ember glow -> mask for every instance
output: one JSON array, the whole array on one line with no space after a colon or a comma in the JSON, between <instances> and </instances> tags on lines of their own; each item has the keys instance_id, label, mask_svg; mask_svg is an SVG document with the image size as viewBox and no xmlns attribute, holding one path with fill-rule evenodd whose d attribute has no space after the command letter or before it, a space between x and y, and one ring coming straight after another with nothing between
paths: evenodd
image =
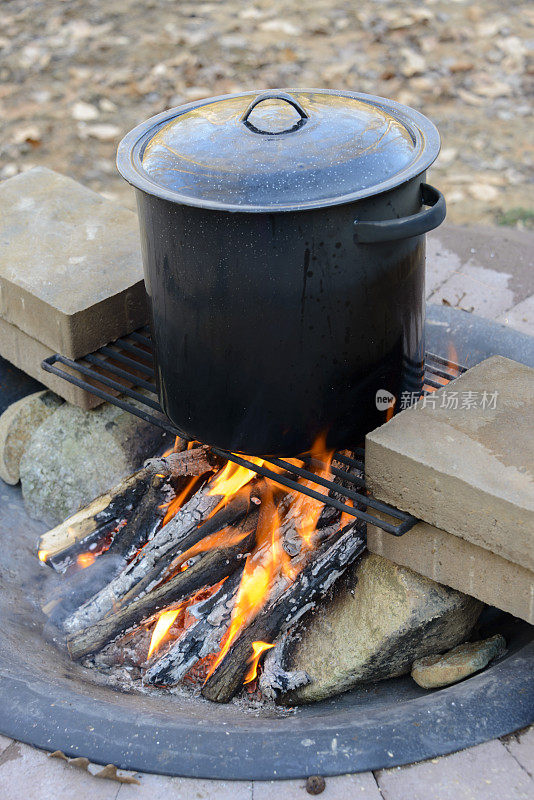
<instances>
[{"instance_id":1,"label":"ember glow","mask_svg":"<svg viewBox=\"0 0 534 800\"><path fill-rule=\"evenodd\" d=\"M244 685L254 680L257 676L259 662L263 654L268 650L274 647L275 645L260 641L256 641L252 643L253 652L250 661L250 666L244 680Z\"/></svg>"},{"instance_id":2,"label":"ember glow","mask_svg":"<svg viewBox=\"0 0 534 800\"><path fill-rule=\"evenodd\" d=\"M49 555L48 551L44 550L40 550L39 552L38 550L38 557L40 561L44 563L47 559Z\"/></svg>"},{"instance_id":3,"label":"ember glow","mask_svg":"<svg viewBox=\"0 0 534 800\"><path fill-rule=\"evenodd\" d=\"M76 563L80 568L84 569L91 565L95 560L95 554L87 552L78 555Z\"/></svg>"}]
</instances>

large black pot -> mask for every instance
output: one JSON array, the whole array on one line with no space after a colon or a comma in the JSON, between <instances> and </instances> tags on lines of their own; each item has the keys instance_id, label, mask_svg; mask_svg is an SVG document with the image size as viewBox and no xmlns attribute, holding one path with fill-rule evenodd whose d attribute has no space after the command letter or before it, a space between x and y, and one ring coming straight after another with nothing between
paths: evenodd
<instances>
[{"instance_id":1,"label":"large black pot","mask_svg":"<svg viewBox=\"0 0 534 800\"><path fill-rule=\"evenodd\" d=\"M259 455L293 455L307 450L322 433L331 447L349 446L386 419L388 397L421 390L423 355L425 233L440 224L446 214L443 196L424 182L426 170L439 153L439 135L433 124L418 112L381 97L325 90L248 93L204 100L164 112L132 130L120 143L117 160L119 171L137 190L146 284L151 306L160 399L165 412L185 436L234 451Z\"/></svg>"}]
</instances>

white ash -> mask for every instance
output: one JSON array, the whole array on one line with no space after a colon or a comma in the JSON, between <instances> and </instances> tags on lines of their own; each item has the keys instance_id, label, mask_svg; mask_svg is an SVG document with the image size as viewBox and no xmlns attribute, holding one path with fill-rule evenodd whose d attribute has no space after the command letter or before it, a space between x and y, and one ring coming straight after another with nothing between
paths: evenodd
<instances>
[{"instance_id":1,"label":"white ash","mask_svg":"<svg viewBox=\"0 0 534 800\"><path fill-rule=\"evenodd\" d=\"M174 518L156 533L152 539L119 575L92 598L85 603L73 614L65 620L63 627L68 634L73 634L98 621L115 608L117 604L157 563L176 543L195 528L218 504L220 497L208 495L206 491L199 491L177 512Z\"/></svg>"},{"instance_id":2,"label":"white ash","mask_svg":"<svg viewBox=\"0 0 534 800\"><path fill-rule=\"evenodd\" d=\"M268 651L263 664L263 670L259 679L259 687L263 696L268 699L275 700L279 693L285 693L305 685L311 682L310 676L304 670L289 671L284 668L285 653L287 641L290 637L286 632L277 642L274 648Z\"/></svg>"}]
</instances>

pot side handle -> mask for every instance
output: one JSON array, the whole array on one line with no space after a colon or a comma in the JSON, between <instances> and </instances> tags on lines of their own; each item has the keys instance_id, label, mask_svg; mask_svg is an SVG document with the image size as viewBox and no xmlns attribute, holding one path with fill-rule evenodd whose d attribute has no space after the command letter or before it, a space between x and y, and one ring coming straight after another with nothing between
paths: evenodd
<instances>
[{"instance_id":1,"label":"pot side handle","mask_svg":"<svg viewBox=\"0 0 534 800\"><path fill-rule=\"evenodd\" d=\"M410 216L396 219L391 219L380 221L366 221L354 220L354 242L359 243L375 243L399 240L422 235L438 227L446 217L446 205L444 196L440 191L428 184L422 182L421 187L422 204L430 207Z\"/></svg>"}]
</instances>

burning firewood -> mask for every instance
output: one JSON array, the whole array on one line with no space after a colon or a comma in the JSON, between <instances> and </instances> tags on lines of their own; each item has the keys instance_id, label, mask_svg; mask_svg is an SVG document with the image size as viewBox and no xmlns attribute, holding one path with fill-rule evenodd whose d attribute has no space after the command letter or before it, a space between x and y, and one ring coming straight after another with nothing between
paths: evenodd
<instances>
[{"instance_id":1,"label":"burning firewood","mask_svg":"<svg viewBox=\"0 0 534 800\"><path fill-rule=\"evenodd\" d=\"M189 607L188 612L198 618L170 648L167 653L160 657L147 671L143 680L146 684L171 686L177 684L198 661L218 651L223 637L229 623L236 593L240 583L243 570L238 568L211 597Z\"/></svg>"},{"instance_id":2,"label":"burning firewood","mask_svg":"<svg viewBox=\"0 0 534 800\"><path fill-rule=\"evenodd\" d=\"M136 642L136 652L149 663L139 662L136 669L145 671L143 682L153 685L173 685L182 680L204 681L203 696L216 702L226 702L246 683L254 679L261 656L321 597L364 549L359 522L343 527L351 517L295 489L284 491L246 467L230 462L223 466L204 445L148 461L135 478L140 488L118 530L116 518L103 517L116 525L113 536L99 550L93 581L92 566L82 571L82 591L73 585L70 609L58 617L67 636L67 646L73 660L100 653L96 663L123 642ZM305 462L317 469L316 475L323 480L333 474L340 483L346 472L331 464L332 454L324 461L314 457ZM169 503L162 503L162 492L171 485L176 494ZM312 476L303 473L300 482L306 487ZM155 658L163 642L172 644ZM150 646L146 636L153 623Z\"/></svg>"},{"instance_id":3,"label":"burning firewood","mask_svg":"<svg viewBox=\"0 0 534 800\"><path fill-rule=\"evenodd\" d=\"M39 544L39 559L48 564L58 571L62 571L68 566L76 562L79 555L97 550L99 542L115 529L120 520L127 520L134 512L151 482L153 476L148 470L142 469L124 479L111 490L98 497L87 506L68 518L62 523L41 536Z\"/></svg>"},{"instance_id":4,"label":"burning firewood","mask_svg":"<svg viewBox=\"0 0 534 800\"><path fill-rule=\"evenodd\" d=\"M242 629L203 686L202 695L208 699L219 703L228 702L241 687L250 664L255 642L270 644L313 606L317 598L324 595L345 570L365 549L364 538L356 524L352 524L328 540L313 553L313 557L284 592L265 606L248 626Z\"/></svg>"},{"instance_id":5,"label":"burning firewood","mask_svg":"<svg viewBox=\"0 0 534 800\"><path fill-rule=\"evenodd\" d=\"M228 576L242 563L243 553L247 552L253 544L255 535L255 510L235 529L230 529L229 534L230 544L209 550L184 571L180 571L169 580L151 591L135 599L123 607L80 632L68 637L67 644L71 658L78 659L98 651L119 635L140 624L143 620L172 603L182 600L203 586L212 586ZM234 535L239 530L242 536Z\"/></svg>"},{"instance_id":6,"label":"burning firewood","mask_svg":"<svg viewBox=\"0 0 534 800\"><path fill-rule=\"evenodd\" d=\"M182 497L177 498L179 507L174 517L168 521L117 576L65 620L63 626L66 633L71 634L97 622L114 609L118 603L154 569L167 554L180 547L182 542L222 505L254 477L254 473L229 463L213 478L199 489L188 501L181 505ZM203 479L193 478L192 481L198 481Z\"/></svg>"},{"instance_id":7,"label":"burning firewood","mask_svg":"<svg viewBox=\"0 0 534 800\"><path fill-rule=\"evenodd\" d=\"M147 460L143 466L151 472L174 476L174 477L186 475L191 476L197 476L202 475L212 470L220 468L223 464L223 460L218 456L206 445L202 445L182 452L177 452L164 456Z\"/></svg>"}]
</instances>

